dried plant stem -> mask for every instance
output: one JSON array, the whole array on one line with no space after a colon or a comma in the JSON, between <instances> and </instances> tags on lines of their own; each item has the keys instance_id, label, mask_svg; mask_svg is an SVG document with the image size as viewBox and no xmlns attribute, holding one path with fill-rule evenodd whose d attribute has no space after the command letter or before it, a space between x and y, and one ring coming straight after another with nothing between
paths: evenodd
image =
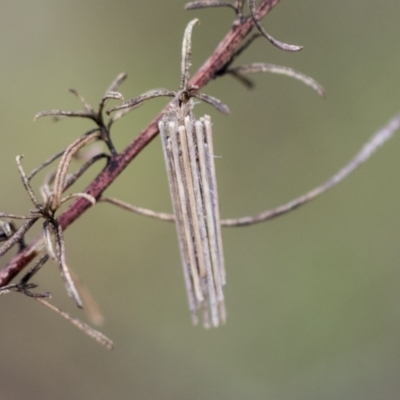
<instances>
[{"instance_id":1,"label":"dried plant stem","mask_svg":"<svg viewBox=\"0 0 400 400\"><path fill-rule=\"evenodd\" d=\"M190 10L203 8L208 7L228 7L232 8L237 14L237 9L233 3L228 2L224 1L212 0L204 0L200 1L194 1L189 3L185 5L185 9Z\"/></svg>"},{"instance_id":2,"label":"dried plant stem","mask_svg":"<svg viewBox=\"0 0 400 400\"><path fill-rule=\"evenodd\" d=\"M59 158L63 155L65 150L62 150L49 158L36 168L27 176L27 180L30 181L33 177L47 166L49 165L58 158Z\"/></svg>"},{"instance_id":3,"label":"dried plant stem","mask_svg":"<svg viewBox=\"0 0 400 400\"><path fill-rule=\"evenodd\" d=\"M113 348L113 342L103 334L84 323L78 319L65 312L60 309L42 298L35 298L36 301L47 307L61 316L70 322L90 337L96 340L96 341L110 350Z\"/></svg>"},{"instance_id":4,"label":"dried plant stem","mask_svg":"<svg viewBox=\"0 0 400 400\"><path fill-rule=\"evenodd\" d=\"M222 221L224 226L244 226L253 224L263 222L284 214L316 198L342 181L346 178L362 164L368 160L380 147L393 137L396 132L400 129L400 114L398 114L389 121L389 122L373 135L370 139L350 161L348 164L341 169L332 177L321 185L301 196L280 207L260 213L256 215L235 219L230 219Z\"/></svg>"},{"instance_id":5,"label":"dried plant stem","mask_svg":"<svg viewBox=\"0 0 400 400\"><path fill-rule=\"evenodd\" d=\"M176 217L172 214L164 213L160 212L156 212L152 210L136 206L130 204L115 198L101 197L97 202L104 202L112 204L117 206L121 208L138 214L157 219L162 220L169 222L174 222Z\"/></svg>"}]
</instances>

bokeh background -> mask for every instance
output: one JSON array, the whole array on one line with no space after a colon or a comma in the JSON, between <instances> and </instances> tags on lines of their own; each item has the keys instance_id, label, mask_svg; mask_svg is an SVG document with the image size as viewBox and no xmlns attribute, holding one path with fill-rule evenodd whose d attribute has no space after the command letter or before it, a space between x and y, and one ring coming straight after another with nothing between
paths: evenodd
<instances>
[{"instance_id":1,"label":"bokeh background","mask_svg":"<svg viewBox=\"0 0 400 400\"><path fill-rule=\"evenodd\" d=\"M226 291L228 324L210 332L190 324L174 227L166 223L150 220L102 204L89 211L66 232L68 262L92 291L106 317L102 331L115 341L115 350L106 351L63 320L18 293L1 297L0 400L39 399L257 399L314 400L399 399L400 386L400 231L399 198L400 139L396 137L351 177L321 198L291 214L254 227L223 230L228 280ZM283 41L304 45L304 50L296 54L283 53L264 40L257 41L237 63L261 61L291 66L312 76L324 85L328 98L323 102L308 88L283 76L256 75L257 89L249 92L229 77L210 83L205 90L230 105L232 116L221 116L205 105L199 105L196 114L211 113L213 120L222 217L237 217L277 206L323 182L345 164L369 137L400 109L399 65L400 45L398 22L399 1L306 1L284 0L262 21L268 32ZM127 99L155 87L177 88L179 81L180 50L183 31L190 18L199 17L202 23L193 30L193 72L200 66L229 28L234 14L229 9L183 11L183 0L126 1L80 0L2 0L0 4L0 157L0 210L25 214L31 207L16 170L15 155L25 154L24 164L28 170L65 146L91 126L87 121L67 120L54 123L48 118L32 122L35 112L50 108L77 109L80 103L65 90L74 86L94 105L117 73L127 71L130 77L120 90ZM135 204L167 212L171 208L159 137L148 146L106 193ZM130 143L166 103L157 99L136 110L115 127L113 137L118 150ZM42 290L52 290L55 304L84 319L65 294L56 266L50 262L36 278ZM81 189L102 168L99 163L75 189ZM38 189L41 177L33 182Z\"/></svg>"}]
</instances>

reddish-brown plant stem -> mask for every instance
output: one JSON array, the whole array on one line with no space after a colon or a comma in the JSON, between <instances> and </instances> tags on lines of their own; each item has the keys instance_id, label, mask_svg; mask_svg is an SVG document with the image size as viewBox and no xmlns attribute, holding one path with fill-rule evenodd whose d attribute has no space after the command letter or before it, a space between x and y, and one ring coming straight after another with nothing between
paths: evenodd
<instances>
[{"instance_id":1,"label":"reddish-brown plant stem","mask_svg":"<svg viewBox=\"0 0 400 400\"><path fill-rule=\"evenodd\" d=\"M129 164L158 134L158 122L162 116L164 109L149 125L125 150L111 158L106 166L88 187L85 192L98 199L103 192L107 189L118 176ZM218 46L214 52L193 77L190 81L190 85L196 85L200 88L207 84L215 75L231 58L238 47L250 32L253 26L253 21L251 17L247 17L241 21L237 21ZM14 257L4 269L0 271L0 287L7 285L37 254L35 247L41 238L40 236L26 247L26 249ZM59 221L63 231L83 214L91 205L87 200L80 198L60 216ZM259 18L263 18L281 0L263 0L260 5L258 11Z\"/></svg>"}]
</instances>

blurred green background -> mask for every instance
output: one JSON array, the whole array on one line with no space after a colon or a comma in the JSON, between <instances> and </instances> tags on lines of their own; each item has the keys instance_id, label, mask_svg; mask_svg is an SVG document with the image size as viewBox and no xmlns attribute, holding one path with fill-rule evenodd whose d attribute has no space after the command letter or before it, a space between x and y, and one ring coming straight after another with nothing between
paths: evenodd
<instances>
[{"instance_id":1,"label":"blurred green background","mask_svg":"<svg viewBox=\"0 0 400 400\"><path fill-rule=\"evenodd\" d=\"M249 228L223 230L228 282L225 290L229 321L225 327L208 331L190 325L174 226L132 215L103 204L89 211L66 232L68 262L89 287L107 319L101 330L115 341L115 349L109 353L54 314L16 293L1 298L0 400L39 399L247 399L312 400L399 399L400 382L400 260L399 171L400 138L395 138L344 183L314 202L282 218ZM281 40L305 46L299 54L284 53L260 39L237 63L261 61L290 66L314 77L327 89L327 100L321 101L310 89L283 76L256 75L257 89L249 92L229 77L212 82L204 91L226 101L233 114L229 117L219 115L206 105L198 105L195 114L210 113L213 118L222 217L240 216L277 206L323 182L348 161L364 142L400 108L399 68L400 50L398 19L400 8L399 1L283 1L262 21L268 32ZM184 1L2 0L0 8L0 86L1 140L0 153L1 211L26 214L31 206L16 170L15 155L25 154L24 164L28 170L65 146L92 125L85 121L67 120L55 124L48 118L32 123L34 113L48 108L77 109L80 103L65 90L74 86L94 105L114 77L125 70L130 76L120 90L127 99L153 88L178 88L182 33L189 19L199 17L202 24L193 30L193 72L200 66L229 28L234 14L228 9L183 11ZM106 193L135 204L166 211L171 208L159 137L150 144ZM132 141L165 104L163 99L147 103L115 126L113 139L119 150ZM36 278L42 290L52 290L55 304L77 316L85 318L67 297L56 266L50 262ZM81 189L102 167L98 165L74 190Z\"/></svg>"}]
</instances>

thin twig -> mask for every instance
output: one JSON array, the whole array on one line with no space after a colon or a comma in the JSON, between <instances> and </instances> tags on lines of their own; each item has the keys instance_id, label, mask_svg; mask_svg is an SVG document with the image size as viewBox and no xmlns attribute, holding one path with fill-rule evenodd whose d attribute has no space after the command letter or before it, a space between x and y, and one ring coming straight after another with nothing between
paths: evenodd
<instances>
[{"instance_id":1,"label":"thin twig","mask_svg":"<svg viewBox=\"0 0 400 400\"><path fill-rule=\"evenodd\" d=\"M65 181L64 191L68 189L70 187L85 173L88 168L94 164L98 160L106 158L107 160L110 158L108 154L102 153L94 156L81 166L79 170L73 174L67 176L66 180Z\"/></svg>"},{"instance_id":2,"label":"thin twig","mask_svg":"<svg viewBox=\"0 0 400 400\"><path fill-rule=\"evenodd\" d=\"M123 209L145 216L169 222L174 222L176 217L172 214L157 212L144 208L135 206L115 198L111 198L101 197L98 201L98 203L103 202L109 203L117 206Z\"/></svg>"},{"instance_id":3,"label":"thin twig","mask_svg":"<svg viewBox=\"0 0 400 400\"><path fill-rule=\"evenodd\" d=\"M103 334L86 324L55 306L42 298L35 298L35 300L47 307L61 316L70 322L90 337L96 340L96 341L110 350L113 348L113 342Z\"/></svg>"},{"instance_id":4,"label":"thin twig","mask_svg":"<svg viewBox=\"0 0 400 400\"><path fill-rule=\"evenodd\" d=\"M20 283L22 284L26 284L42 267L49 259L51 257L47 254L46 254L37 261L34 264L28 272L24 276L21 280Z\"/></svg>"},{"instance_id":5,"label":"thin twig","mask_svg":"<svg viewBox=\"0 0 400 400\"><path fill-rule=\"evenodd\" d=\"M43 162L43 163L33 170L31 172L27 177L28 182L29 181L39 172L49 165L58 158L62 156L65 150L62 150L49 158L49 159Z\"/></svg>"}]
</instances>

